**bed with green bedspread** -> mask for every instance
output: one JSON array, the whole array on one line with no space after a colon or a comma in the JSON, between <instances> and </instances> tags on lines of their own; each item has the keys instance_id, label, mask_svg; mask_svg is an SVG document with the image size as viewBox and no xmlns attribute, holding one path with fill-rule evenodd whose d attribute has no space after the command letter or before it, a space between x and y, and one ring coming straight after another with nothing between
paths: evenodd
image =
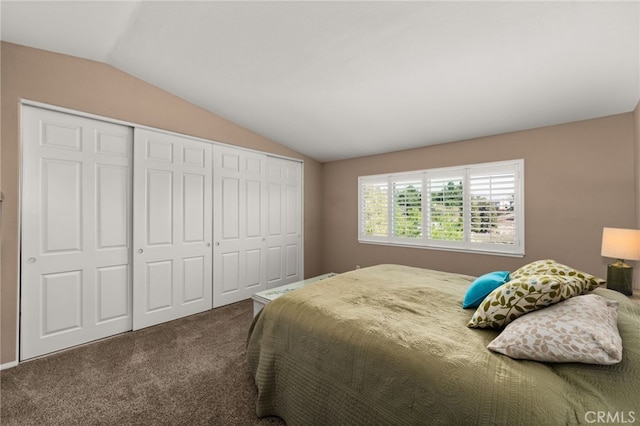
<instances>
[{"instance_id":1,"label":"bed with green bedspread","mask_svg":"<svg viewBox=\"0 0 640 426\"><path fill-rule=\"evenodd\" d=\"M247 361L258 389L257 416L277 415L291 425L393 425L416 424L439 425L558 425L595 423L598 418L621 423L640 422L640 307L619 293L604 289L594 290L599 295L619 301L618 327L623 343L623 360L610 366L573 363L545 363L514 359L489 351L485 346L499 334L495 330L467 328L467 324L474 311L461 309L462 299L473 278L469 276L395 265L379 265L338 275L290 293L268 304L253 321L247 343Z\"/></svg>"}]
</instances>

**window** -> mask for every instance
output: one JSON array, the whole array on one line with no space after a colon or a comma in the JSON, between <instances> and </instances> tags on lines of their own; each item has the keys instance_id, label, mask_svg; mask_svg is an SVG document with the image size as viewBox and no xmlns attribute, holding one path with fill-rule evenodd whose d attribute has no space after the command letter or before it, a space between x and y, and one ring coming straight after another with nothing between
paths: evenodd
<instances>
[{"instance_id":1,"label":"window","mask_svg":"<svg viewBox=\"0 0 640 426\"><path fill-rule=\"evenodd\" d=\"M523 160L508 161L376 176L359 177L359 242L423 247L465 251L518 255L524 255L524 225Z\"/></svg>"}]
</instances>

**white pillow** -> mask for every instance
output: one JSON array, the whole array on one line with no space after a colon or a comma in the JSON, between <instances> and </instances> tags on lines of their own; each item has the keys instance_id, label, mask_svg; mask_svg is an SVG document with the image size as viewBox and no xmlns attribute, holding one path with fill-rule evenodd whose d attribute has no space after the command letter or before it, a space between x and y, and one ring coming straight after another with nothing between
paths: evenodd
<instances>
[{"instance_id":1,"label":"white pillow","mask_svg":"<svg viewBox=\"0 0 640 426\"><path fill-rule=\"evenodd\" d=\"M622 342L617 328L618 302L593 294L577 296L546 308L529 313L516 319L507 325L501 334L490 343L487 348L515 359L525 359L546 362L574 362L609 365L620 362L622 358Z\"/></svg>"}]
</instances>

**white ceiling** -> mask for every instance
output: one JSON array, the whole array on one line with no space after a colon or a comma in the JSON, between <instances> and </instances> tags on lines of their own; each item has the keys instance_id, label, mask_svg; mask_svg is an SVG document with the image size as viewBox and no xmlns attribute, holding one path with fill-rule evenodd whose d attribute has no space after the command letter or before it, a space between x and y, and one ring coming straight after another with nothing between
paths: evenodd
<instances>
[{"instance_id":1,"label":"white ceiling","mask_svg":"<svg viewBox=\"0 0 640 426\"><path fill-rule=\"evenodd\" d=\"M640 99L640 2L426 2L297 2L183 1L143 2L56 1L20 2L1 1L1 40L104 62L322 162L550 125L632 111Z\"/></svg>"}]
</instances>

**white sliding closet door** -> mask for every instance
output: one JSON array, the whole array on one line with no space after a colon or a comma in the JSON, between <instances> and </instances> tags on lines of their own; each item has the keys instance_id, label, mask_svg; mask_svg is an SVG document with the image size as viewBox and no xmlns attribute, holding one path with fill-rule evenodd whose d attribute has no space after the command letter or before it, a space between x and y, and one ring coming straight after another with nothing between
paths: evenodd
<instances>
[{"instance_id":1,"label":"white sliding closet door","mask_svg":"<svg viewBox=\"0 0 640 426\"><path fill-rule=\"evenodd\" d=\"M217 307L249 298L253 293L266 289L265 272L265 195L265 155L227 147L215 146L214 151L214 287L213 303Z\"/></svg>"},{"instance_id":2,"label":"white sliding closet door","mask_svg":"<svg viewBox=\"0 0 640 426\"><path fill-rule=\"evenodd\" d=\"M211 309L212 301L212 145L184 137L135 128L134 163L134 250L133 327L137 329Z\"/></svg>"},{"instance_id":3,"label":"white sliding closet door","mask_svg":"<svg viewBox=\"0 0 640 426\"><path fill-rule=\"evenodd\" d=\"M21 281L21 360L26 359L126 331L131 329L131 279L130 256L131 208L131 162L132 128L29 106L22 106L22 224Z\"/></svg>"},{"instance_id":4,"label":"white sliding closet door","mask_svg":"<svg viewBox=\"0 0 640 426\"><path fill-rule=\"evenodd\" d=\"M269 157L267 161L268 214L267 251L267 287L271 288L298 281L303 280L302 219L302 164L291 160Z\"/></svg>"}]
</instances>

